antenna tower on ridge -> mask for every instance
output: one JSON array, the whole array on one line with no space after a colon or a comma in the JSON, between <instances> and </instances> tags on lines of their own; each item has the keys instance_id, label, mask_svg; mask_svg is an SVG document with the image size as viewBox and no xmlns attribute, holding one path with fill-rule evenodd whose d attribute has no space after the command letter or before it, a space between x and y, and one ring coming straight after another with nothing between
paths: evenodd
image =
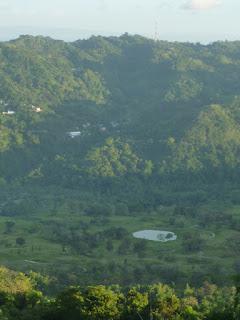
<instances>
[{"instance_id":1,"label":"antenna tower on ridge","mask_svg":"<svg viewBox=\"0 0 240 320\"><path fill-rule=\"evenodd\" d=\"M159 41L160 40L159 31L159 25L157 21L155 23L155 30L154 39L155 41Z\"/></svg>"}]
</instances>

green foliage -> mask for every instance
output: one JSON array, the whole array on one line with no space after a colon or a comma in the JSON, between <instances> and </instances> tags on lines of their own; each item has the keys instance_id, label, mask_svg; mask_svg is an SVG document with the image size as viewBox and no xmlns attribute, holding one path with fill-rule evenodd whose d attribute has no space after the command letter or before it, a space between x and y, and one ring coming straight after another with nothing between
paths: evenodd
<instances>
[{"instance_id":1,"label":"green foliage","mask_svg":"<svg viewBox=\"0 0 240 320\"><path fill-rule=\"evenodd\" d=\"M200 114L196 122L191 129L187 132L185 137L181 140L174 153L172 163L174 170L178 169L194 171L199 171L205 168L215 168L219 167L226 168L230 167L231 168L238 167L239 161L238 155L240 150L240 131L238 125L234 120L229 112L219 105L212 105Z\"/></svg>"},{"instance_id":2,"label":"green foliage","mask_svg":"<svg viewBox=\"0 0 240 320\"><path fill-rule=\"evenodd\" d=\"M108 138L105 142L104 146L97 148L89 152L86 159L89 161L89 167L87 170L90 175L104 177L110 177L121 176L127 174L136 173L140 171L139 168L141 161L132 150L128 143L124 143L119 139L115 140L112 138ZM151 166L147 162L148 168L146 165L146 174L151 174Z\"/></svg>"},{"instance_id":3,"label":"green foliage","mask_svg":"<svg viewBox=\"0 0 240 320\"><path fill-rule=\"evenodd\" d=\"M110 289L103 286L99 286L97 287L89 287L82 291L82 293L80 289L74 288L68 290L59 296L57 300L60 310L60 314L63 313L64 317L69 317L68 319L74 320L79 318L89 320L103 320L108 319L110 320L119 319L120 315L119 310L119 305L121 298L121 296Z\"/></svg>"},{"instance_id":4,"label":"green foliage","mask_svg":"<svg viewBox=\"0 0 240 320\"><path fill-rule=\"evenodd\" d=\"M212 284L206 283L201 288L197 289L191 288L188 285L185 290L178 293L171 286L160 284L156 284L146 287L133 287L126 289L118 286L108 287L103 286L77 287L71 287L64 290L55 297L48 298L34 288L28 288L26 291L10 290L1 283L4 281L1 277L0 282L0 312L1 319L15 320L16 319L26 320L30 319L42 320L47 319L56 320L75 320L79 319L88 320L121 320L125 319L132 320L149 318L155 320L170 319L177 320L219 320L223 319L234 320L238 318L239 303L236 303L237 292L235 288L219 288ZM6 269L4 274L8 277L12 272Z\"/></svg>"},{"instance_id":5,"label":"green foliage","mask_svg":"<svg viewBox=\"0 0 240 320\"><path fill-rule=\"evenodd\" d=\"M172 86L165 96L165 101L169 103L174 102L186 102L197 97L198 97L201 92L202 88L201 83L199 83L195 80L187 77L186 76L182 76L178 81L172 84Z\"/></svg>"},{"instance_id":6,"label":"green foliage","mask_svg":"<svg viewBox=\"0 0 240 320\"><path fill-rule=\"evenodd\" d=\"M11 294L26 293L31 291L33 287L32 286L31 282L28 277L26 277L23 273L19 273L11 271L4 267L0 267L0 292L3 293Z\"/></svg>"}]
</instances>

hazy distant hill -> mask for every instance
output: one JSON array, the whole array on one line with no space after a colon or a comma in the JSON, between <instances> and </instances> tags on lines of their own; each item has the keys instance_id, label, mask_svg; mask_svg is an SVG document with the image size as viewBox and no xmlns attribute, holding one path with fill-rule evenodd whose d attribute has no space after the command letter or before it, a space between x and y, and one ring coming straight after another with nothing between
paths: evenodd
<instances>
[{"instance_id":1,"label":"hazy distant hill","mask_svg":"<svg viewBox=\"0 0 240 320\"><path fill-rule=\"evenodd\" d=\"M74 41L77 39L85 39L90 37L93 35L102 35L106 36L111 34L118 35L112 32L105 31L101 30L76 29L66 28L43 27L29 26L1 26L0 35L0 41L7 41L18 38L21 35L27 35L31 34L32 36L36 36L40 35L45 36L49 36L54 39L60 39L66 41Z\"/></svg>"}]
</instances>

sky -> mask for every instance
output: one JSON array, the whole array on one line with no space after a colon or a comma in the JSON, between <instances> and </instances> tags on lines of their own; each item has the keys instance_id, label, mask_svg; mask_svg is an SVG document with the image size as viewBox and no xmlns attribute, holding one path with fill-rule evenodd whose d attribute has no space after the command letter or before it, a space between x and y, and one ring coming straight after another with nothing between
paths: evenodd
<instances>
[{"instance_id":1,"label":"sky","mask_svg":"<svg viewBox=\"0 0 240 320\"><path fill-rule=\"evenodd\" d=\"M240 40L240 0L39 0L0 0L0 40L5 40L16 37L20 34L39 34L51 36L55 38L61 38L65 40L73 40L88 37L93 34L112 35L119 35L126 32L133 34L140 34L149 37L156 37L162 40L179 41L210 42L218 40Z\"/></svg>"}]
</instances>

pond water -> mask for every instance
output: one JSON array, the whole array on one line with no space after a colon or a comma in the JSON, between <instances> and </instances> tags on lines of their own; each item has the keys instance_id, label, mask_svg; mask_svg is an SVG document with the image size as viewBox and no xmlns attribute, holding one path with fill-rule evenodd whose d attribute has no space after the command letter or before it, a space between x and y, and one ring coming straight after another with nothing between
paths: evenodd
<instances>
[{"instance_id":1,"label":"pond water","mask_svg":"<svg viewBox=\"0 0 240 320\"><path fill-rule=\"evenodd\" d=\"M133 233L133 237L141 239L145 239L147 240L165 242L172 241L177 239L177 235L175 233L167 231L153 230L144 230L136 232Z\"/></svg>"}]
</instances>

